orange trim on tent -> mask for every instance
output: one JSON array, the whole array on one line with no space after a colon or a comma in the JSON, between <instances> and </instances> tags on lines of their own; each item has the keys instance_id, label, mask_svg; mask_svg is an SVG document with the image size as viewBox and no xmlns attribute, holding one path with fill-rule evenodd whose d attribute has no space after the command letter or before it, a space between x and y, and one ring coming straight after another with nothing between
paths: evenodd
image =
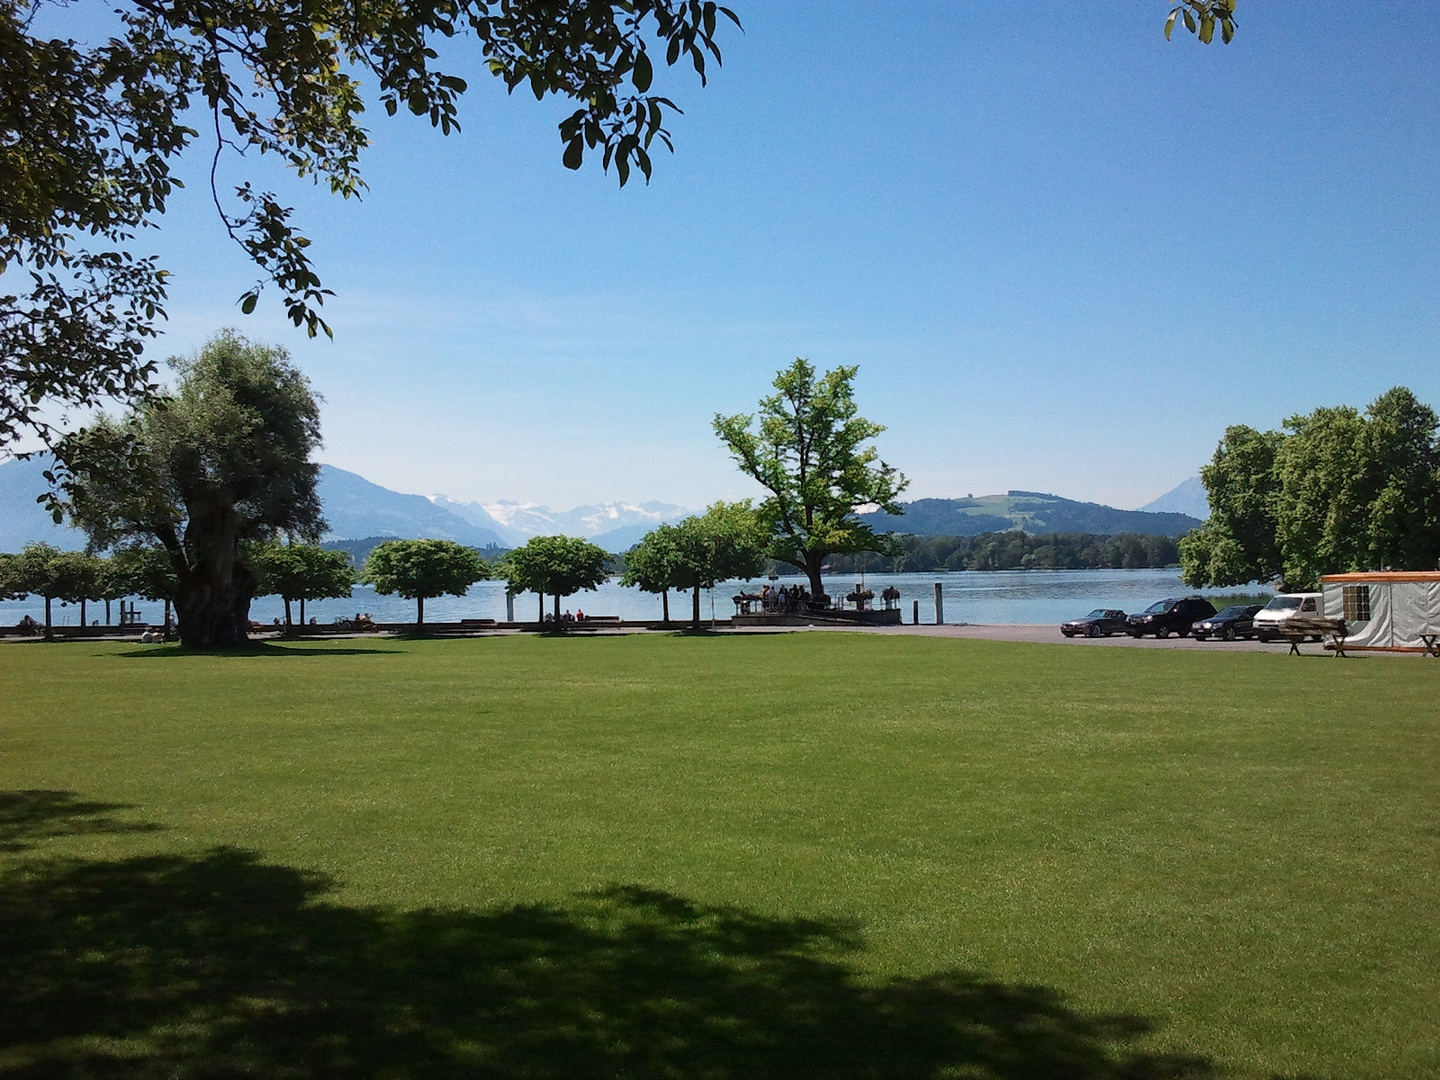
<instances>
[{"instance_id":1,"label":"orange trim on tent","mask_svg":"<svg viewBox=\"0 0 1440 1080\"><path fill-rule=\"evenodd\" d=\"M1357 583L1374 582L1429 582L1440 581L1440 570L1434 571L1394 571L1360 572L1325 575L1321 577L1322 584L1334 582L1338 583L1349 582Z\"/></svg>"}]
</instances>

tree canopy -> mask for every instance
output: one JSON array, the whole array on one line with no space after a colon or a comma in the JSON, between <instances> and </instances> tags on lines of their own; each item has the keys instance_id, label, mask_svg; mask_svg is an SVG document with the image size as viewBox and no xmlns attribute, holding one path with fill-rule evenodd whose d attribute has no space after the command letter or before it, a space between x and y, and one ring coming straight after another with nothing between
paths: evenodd
<instances>
[{"instance_id":1,"label":"tree canopy","mask_svg":"<svg viewBox=\"0 0 1440 1080\"><path fill-rule=\"evenodd\" d=\"M417 601L417 626L424 625L424 600L444 595L464 596L473 583L490 578L493 568L473 549L453 541L438 539L408 539L382 542L370 552L358 580L371 586L382 595L396 594Z\"/></svg>"},{"instance_id":2,"label":"tree canopy","mask_svg":"<svg viewBox=\"0 0 1440 1080\"><path fill-rule=\"evenodd\" d=\"M1233 426L1201 474L1213 511L1205 526L1181 539L1183 575L1188 584L1221 586L1279 578L1290 588L1314 587L1322 574L1392 568L1410 570L1435 569L1440 557L1440 418L1407 389L1398 386L1375 400L1363 414L1351 407L1324 408L1286 420L1285 432L1261 432Z\"/></svg>"},{"instance_id":3,"label":"tree canopy","mask_svg":"<svg viewBox=\"0 0 1440 1080\"><path fill-rule=\"evenodd\" d=\"M343 551L329 551L315 545L291 542L285 543L270 541L251 545L244 549L244 561L258 579L255 595L280 595L284 603L286 630L292 626L291 603L298 600L302 603L301 620L304 619L303 602L309 600L350 597L356 580L356 572L347 553Z\"/></svg>"},{"instance_id":4,"label":"tree canopy","mask_svg":"<svg viewBox=\"0 0 1440 1080\"><path fill-rule=\"evenodd\" d=\"M854 516L858 510L871 505L893 515L904 514L897 500L909 481L882 460L870 442L886 428L859 416L852 385L859 368L841 366L820 377L809 361L797 358L790 367L779 372L773 384L778 393L760 400L758 428L753 415L715 416L713 426L742 470L770 492L757 509L772 538L768 553L778 560L795 566L808 576L813 596L824 596L821 569L827 554L869 551L896 554L892 534L877 534Z\"/></svg>"},{"instance_id":5,"label":"tree canopy","mask_svg":"<svg viewBox=\"0 0 1440 1080\"><path fill-rule=\"evenodd\" d=\"M359 160L372 135L363 122L368 104L421 116L445 135L460 128L458 104L467 82L446 70L456 63L485 68L512 92L524 85L538 100L554 94L578 106L559 125L565 167L579 168L590 150L625 183L637 168L648 180L654 141L671 146L666 116L680 109L653 88L657 54L669 66L687 60L704 84L708 62L722 60L716 36L721 19L739 24L733 12L708 0L264 0L119 0L112 36L91 42L38 35L33 27L67 20L65 0L13 0L0 8L0 268L34 272L27 287L0 298L0 446L31 424L45 398L81 403L147 388L156 370L141 354L164 312L168 274L154 258L131 254L139 230L157 225L179 180L172 171L181 155L198 142L210 159L209 183L222 228L259 270L259 281L240 298L249 314L267 283L278 288L290 320L310 333L330 332L319 312L326 295L304 237L280 197L246 179L226 192L219 180L222 158L264 154L345 199L364 191Z\"/></svg>"},{"instance_id":6,"label":"tree canopy","mask_svg":"<svg viewBox=\"0 0 1440 1080\"><path fill-rule=\"evenodd\" d=\"M189 646L225 646L245 641L256 578L239 556L241 545L281 534L316 539L323 525L316 487L318 467L308 459L319 443L319 408L304 376L290 363L285 350L251 343L226 331L190 358L171 360L180 376L175 394L148 399L119 420L107 416L56 444L57 477L63 491L54 508L85 530L98 550L132 542L157 543L167 552L175 578L175 601L181 641Z\"/></svg>"},{"instance_id":7,"label":"tree canopy","mask_svg":"<svg viewBox=\"0 0 1440 1080\"><path fill-rule=\"evenodd\" d=\"M700 590L712 588L722 581L738 578L748 579L762 574L771 533L748 500L735 503L716 502L703 515L691 516L674 525L661 525L646 535L626 556L626 571L621 584L663 594L672 589L692 591L692 625L700 627Z\"/></svg>"},{"instance_id":8,"label":"tree canopy","mask_svg":"<svg viewBox=\"0 0 1440 1080\"><path fill-rule=\"evenodd\" d=\"M513 592L530 591L540 596L542 609L544 595L554 596L554 617L559 620L561 598L583 590L595 590L606 578L609 555L603 548L581 538L557 535L532 537L523 546L509 551L500 570Z\"/></svg>"}]
</instances>

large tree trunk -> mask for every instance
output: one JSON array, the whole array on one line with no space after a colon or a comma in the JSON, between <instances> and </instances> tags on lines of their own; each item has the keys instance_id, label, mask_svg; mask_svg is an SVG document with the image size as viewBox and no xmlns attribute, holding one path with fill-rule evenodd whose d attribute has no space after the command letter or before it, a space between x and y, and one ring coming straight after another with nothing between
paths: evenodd
<instances>
[{"instance_id":1,"label":"large tree trunk","mask_svg":"<svg viewBox=\"0 0 1440 1080\"><path fill-rule=\"evenodd\" d=\"M105 624L108 628L111 624L111 600L107 599L104 601L105 605Z\"/></svg>"},{"instance_id":2,"label":"large tree trunk","mask_svg":"<svg viewBox=\"0 0 1440 1080\"><path fill-rule=\"evenodd\" d=\"M424 621L424 597L420 595L417 599L417 629L423 627Z\"/></svg>"},{"instance_id":3,"label":"large tree trunk","mask_svg":"<svg viewBox=\"0 0 1440 1080\"><path fill-rule=\"evenodd\" d=\"M560 624L560 605L561 597L558 591L554 596L554 619L557 626Z\"/></svg>"},{"instance_id":4,"label":"large tree trunk","mask_svg":"<svg viewBox=\"0 0 1440 1080\"><path fill-rule=\"evenodd\" d=\"M670 619L668 603L668 587L662 593L662 622L668 626Z\"/></svg>"},{"instance_id":5,"label":"large tree trunk","mask_svg":"<svg viewBox=\"0 0 1440 1080\"><path fill-rule=\"evenodd\" d=\"M822 580L821 569L826 553L806 552L806 573L809 580L810 591L812 599L816 600L825 595Z\"/></svg>"},{"instance_id":6,"label":"large tree trunk","mask_svg":"<svg viewBox=\"0 0 1440 1080\"><path fill-rule=\"evenodd\" d=\"M284 607L284 614L285 634L287 637L292 635L293 631L291 600L288 596L283 597Z\"/></svg>"},{"instance_id":7,"label":"large tree trunk","mask_svg":"<svg viewBox=\"0 0 1440 1080\"><path fill-rule=\"evenodd\" d=\"M257 579L248 570L232 561L224 560L229 563L225 572L217 568L192 569L180 583L175 605L181 643L188 648L227 648L245 644L248 640L249 608Z\"/></svg>"},{"instance_id":8,"label":"large tree trunk","mask_svg":"<svg viewBox=\"0 0 1440 1080\"><path fill-rule=\"evenodd\" d=\"M692 604L692 629L699 631L701 620L701 605L700 596L701 590L698 584L693 587Z\"/></svg>"},{"instance_id":9,"label":"large tree trunk","mask_svg":"<svg viewBox=\"0 0 1440 1080\"><path fill-rule=\"evenodd\" d=\"M299 600L299 613L300 623L302 627L306 624L305 607L305 598L301 597ZM423 600L422 602L422 622L423 620Z\"/></svg>"},{"instance_id":10,"label":"large tree trunk","mask_svg":"<svg viewBox=\"0 0 1440 1080\"><path fill-rule=\"evenodd\" d=\"M82 628L87 625L86 602L85 598L82 598L80 602L80 624Z\"/></svg>"},{"instance_id":11,"label":"large tree trunk","mask_svg":"<svg viewBox=\"0 0 1440 1080\"><path fill-rule=\"evenodd\" d=\"M46 640L53 640L52 619L52 599L48 594L45 598L45 621L44 636Z\"/></svg>"}]
</instances>

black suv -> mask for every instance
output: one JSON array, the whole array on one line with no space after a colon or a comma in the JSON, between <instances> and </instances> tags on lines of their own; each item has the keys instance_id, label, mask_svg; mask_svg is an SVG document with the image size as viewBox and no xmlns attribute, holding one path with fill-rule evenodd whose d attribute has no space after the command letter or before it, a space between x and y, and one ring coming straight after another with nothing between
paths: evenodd
<instances>
[{"instance_id":1,"label":"black suv","mask_svg":"<svg viewBox=\"0 0 1440 1080\"><path fill-rule=\"evenodd\" d=\"M1153 604L1143 612L1128 616L1128 632L1137 639L1149 633L1163 639L1173 632L1183 636L1189 633L1194 622L1214 615L1216 611L1212 604L1198 596L1181 598L1169 598Z\"/></svg>"}]
</instances>

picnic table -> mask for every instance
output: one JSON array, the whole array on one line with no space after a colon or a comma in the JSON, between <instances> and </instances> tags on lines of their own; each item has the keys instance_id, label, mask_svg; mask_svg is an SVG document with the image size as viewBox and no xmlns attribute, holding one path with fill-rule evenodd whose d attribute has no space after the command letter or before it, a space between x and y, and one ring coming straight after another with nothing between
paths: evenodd
<instances>
[{"instance_id":1,"label":"picnic table","mask_svg":"<svg viewBox=\"0 0 1440 1080\"><path fill-rule=\"evenodd\" d=\"M1336 657L1345 656L1344 640L1348 635L1348 630L1344 619L1331 619L1318 616L1295 616L1281 624L1280 634L1290 642L1289 655L1300 655L1299 644L1308 639L1322 640L1330 638L1324 648L1333 650Z\"/></svg>"}]
</instances>

